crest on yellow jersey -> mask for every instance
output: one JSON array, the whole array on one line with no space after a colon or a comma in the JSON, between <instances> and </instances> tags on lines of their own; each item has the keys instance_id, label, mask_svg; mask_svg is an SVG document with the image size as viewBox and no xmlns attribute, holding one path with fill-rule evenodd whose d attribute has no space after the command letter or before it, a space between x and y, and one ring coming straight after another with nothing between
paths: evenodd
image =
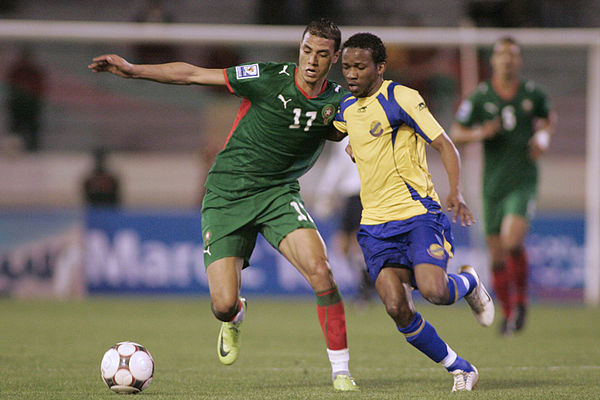
<instances>
[{"instance_id":1,"label":"crest on yellow jersey","mask_svg":"<svg viewBox=\"0 0 600 400\"><path fill-rule=\"evenodd\" d=\"M378 137L383 134L384 130L383 128L383 124L379 121L376 120L371 122L369 132L372 136L377 137Z\"/></svg>"}]
</instances>

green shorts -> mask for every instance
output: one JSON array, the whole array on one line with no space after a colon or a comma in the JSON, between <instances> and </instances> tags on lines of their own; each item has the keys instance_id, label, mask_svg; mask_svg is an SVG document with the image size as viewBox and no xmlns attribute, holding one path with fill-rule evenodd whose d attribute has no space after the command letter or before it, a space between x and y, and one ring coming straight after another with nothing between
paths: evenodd
<instances>
[{"instance_id":1,"label":"green shorts","mask_svg":"<svg viewBox=\"0 0 600 400\"><path fill-rule=\"evenodd\" d=\"M499 197L485 196L483 198L484 226L485 234L489 236L492 235L497 235L500 233L502 222L505 216L510 215L518 215L530 220L533 218L535 211L535 206L537 194L535 187L523 187L516 188L503 196Z\"/></svg>"},{"instance_id":2,"label":"green shorts","mask_svg":"<svg viewBox=\"0 0 600 400\"><path fill-rule=\"evenodd\" d=\"M202 210L202 231L204 242L204 263L206 267L218 259L226 257L238 257L244 259L244 267L249 266L249 260L256 243L257 234L261 233L264 237L274 248L278 249L280 242L290 233L300 228L307 228L316 229L315 223L306 210L297 189L287 186L282 186L269 189L248 197L236 200L227 200L210 191L205 194Z\"/></svg>"}]
</instances>

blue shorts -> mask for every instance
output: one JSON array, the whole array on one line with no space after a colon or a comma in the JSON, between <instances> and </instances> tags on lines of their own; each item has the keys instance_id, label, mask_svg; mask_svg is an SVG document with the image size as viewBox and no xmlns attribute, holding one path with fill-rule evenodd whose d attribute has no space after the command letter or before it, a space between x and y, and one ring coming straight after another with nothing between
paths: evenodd
<instances>
[{"instance_id":1,"label":"blue shorts","mask_svg":"<svg viewBox=\"0 0 600 400\"><path fill-rule=\"evenodd\" d=\"M436 265L446 270L448 259L453 256L453 238L450 222L444 213L429 213L413 217L403 221L393 221L377 225L361 225L357 235L357 239L363 251L367 270L374 283L383 267L396 267L413 269L415 265L424 263ZM416 287L413 274L413 286Z\"/></svg>"}]
</instances>

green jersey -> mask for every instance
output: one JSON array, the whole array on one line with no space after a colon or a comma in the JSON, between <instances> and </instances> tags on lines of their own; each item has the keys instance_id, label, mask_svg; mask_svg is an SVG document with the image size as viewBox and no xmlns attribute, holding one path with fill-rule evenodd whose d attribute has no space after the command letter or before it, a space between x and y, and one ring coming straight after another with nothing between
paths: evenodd
<instances>
[{"instance_id":1,"label":"green jersey","mask_svg":"<svg viewBox=\"0 0 600 400\"><path fill-rule=\"evenodd\" d=\"M295 78L296 65L292 63L256 63L228 68L224 70L229 90L243 99L236 119L224 149L218 154L206 181L206 188L224 198L232 200L248 196L272 187L283 185L292 185L299 188L298 179L314 165L323 148L327 132L336 113L340 100L348 92L336 83L326 81L321 92L317 97L310 98L296 85Z\"/></svg>"},{"instance_id":2,"label":"green jersey","mask_svg":"<svg viewBox=\"0 0 600 400\"><path fill-rule=\"evenodd\" d=\"M538 175L537 164L529 155L529 140L533 136L535 119L548 117L550 108L547 96L534 82L524 80L519 83L517 92L512 99L503 99L495 91L490 81L481 83L474 93L460 105L456 118L457 122L469 128L499 116L502 123L501 131L491 138L483 141L484 151L483 196L494 198L503 196L512 189L525 187L536 188Z\"/></svg>"}]
</instances>

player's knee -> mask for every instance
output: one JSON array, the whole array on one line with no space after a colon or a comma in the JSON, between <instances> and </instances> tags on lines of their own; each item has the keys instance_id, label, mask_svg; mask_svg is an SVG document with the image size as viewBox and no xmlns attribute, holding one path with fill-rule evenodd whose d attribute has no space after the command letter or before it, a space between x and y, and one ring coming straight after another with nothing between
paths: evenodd
<instances>
[{"instance_id":1,"label":"player's knee","mask_svg":"<svg viewBox=\"0 0 600 400\"><path fill-rule=\"evenodd\" d=\"M214 300L211 304L211 309L213 313L218 320L226 322L232 320L239 311L238 302L237 298L235 298L234 301Z\"/></svg>"},{"instance_id":2,"label":"player's knee","mask_svg":"<svg viewBox=\"0 0 600 400\"><path fill-rule=\"evenodd\" d=\"M492 270L495 271L500 271L504 270L505 266L505 262L503 260L501 261L496 261L492 263Z\"/></svg>"},{"instance_id":3,"label":"player's knee","mask_svg":"<svg viewBox=\"0 0 600 400\"><path fill-rule=\"evenodd\" d=\"M328 262L324 259L315 259L310 261L310 264L307 270L309 282L313 288L322 286L323 285L331 284L333 282L332 275Z\"/></svg>"},{"instance_id":4,"label":"player's knee","mask_svg":"<svg viewBox=\"0 0 600 400\"><path fill-rule=\"evenodd\" d=\"M407 304L404 304L395 302L385 304L385 309L389 316L393 319L396 324L401 327L405 327L409 325L414 317L414 313Z\"/></svg>"},{"instance_id":5,"label":"player's knee","mask_svg":"<svg viewBox=\"0 0 600 400\"><path fill-rule=\"evenodd\" d=\"M443 288L442 287L438 288L433 288L421 289L420 287L420 292L423 298L425 298L429 302L436 305L444 305L448 303L449 295L447 287Z\"/></svg>"},{"instance_id":6,"label":"player's knee","mask_svg":"<svg viewBox=\"0 0 600 400\"><path fill-rule=\"evenodd\" d=\"M519 243L512 243L506 250L507 252L510 256L515 257L520 256L523 252L524 251L524 247Z\"/></svg>"}]
</instances>

